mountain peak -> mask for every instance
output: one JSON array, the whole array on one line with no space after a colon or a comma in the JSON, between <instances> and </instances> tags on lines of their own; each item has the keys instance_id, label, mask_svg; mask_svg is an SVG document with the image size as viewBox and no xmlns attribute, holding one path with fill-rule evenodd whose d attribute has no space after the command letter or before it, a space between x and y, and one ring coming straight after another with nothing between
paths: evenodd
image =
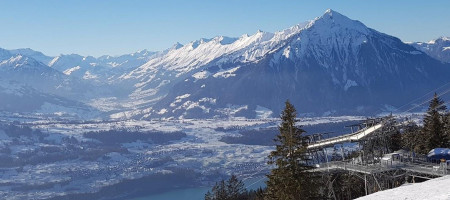
<instances>
[{"instance_id":1,"label":"mountain peak","mask_svg":"<svg viewBox=\"0 0 450 200\"><path fill-rule=\"evenodd\" d=\"M325 14L332 14L333 12L337 12L331 9L327 9L325 12Z\"/></svg>"},{"instance_id":2,"label":"mountain peak","mask_svg":"<svg viewBox=\"0 0 450 200\"><path fill-rule=\"evenodd\" d=\"M328 18L326 17L333 19L333 17L346 20L350 20L349 18L342 14L336 11L331 9L327 9L324 14L320 17L318 18Z\"/></svg>"},{"instance_id":3,"label":"mountain peak","mask_svg":"<svg viewBox=\"0 0 450 200\"><path fill-rule=\"evenodd\" d=\"M316 18L316 20L324 19L336 21L354 21L356 20L352 20L344 15L343 15L340 13L331 9L327 9L324 14L320 17Z\"/></svg>"},{"instance_id":4,"label":"mountain peak","mask_svg":"<svg viewBox=\"0 0 450 200\"><path fill-rule=\"evenodd\" d=\"M25 56L21 54L17 54L12 56L8 59L6 59L1 62L0 63L0 67L8 66L14 68L14 69L19 68L23 68L25 65L25 68L32 69L36 68L44 69L48 68L47 66L30 57Z\"/></svg>"},{"instance_id":5,"label":"mountain peak","mask_svg":"<svg viewBox=\"0 0 450 200\"><path fill-rule=\"evenodd\" d=\"M431 40L425 44L437 44L445 42L450 41L450 38L448 37L442 36L438 38L437 39Z\"/></svg>"},{"instance_id":6,"label":"mountain peak","mask_svg":"<svg viewBox=\"0 0 450 200\"><path fill-rule=\"evenodd\" d=\"M217 42L218 42L222 45L226 45L234 43L237 39L238 41L238 38L234 38L225 36L218 36L212 39Z\"/></svg>"},{"instance_id":7,"label":"mountain peak","mask_svg":"<svg viewBox=\"0 0 450 200\"><path fill-rule=\"evenodd\" d=\"M311 23L307 25L307 28L314 27L326 32L343 30L348 29L348 30L352 30L365 34L367 34L369 31L367 27L364 24L357 20L353 20L342 14L338 12L328 8L322 16L318 17L311 21Z\"/></svg>"},{"instance_id":8,"label":"mountain peak","mask_svg":"<svg viewBox=\"0 0 450 200\"><path fill-rule=\"evenodd\" d=\"M446 41L450 41L450 38L445 36L442 36L440 37L436 40Z\"/></svg>"},{"instance_id":9,"label":"mountain peak","mask_svg":"<svg viewBox=\"0 0 450 200\"><path fill-rule=\"evenodd\" d=\"M177 42L170 48L175 50L180 48L183 47L183 44L182 44L178 42Z\"/></svg>"},{"instance_id":10,"label":"mountain peak","mask_svg":"<svg viewBox=\"0 0 450 200\"><path fill-rule=\"evenodd\" d=\"M450 63L450 37L445 37L443 36L436 39L428 41L429 42L411 42L407 44L411 45L417 49L422 51L429 55L430 56L438 60L446 63Z\"/></svg>"},{"instance_id":11,"label":"mountain peak","mask_svg":"<svg viewBox=\"0 0 450 200\"><path fill-rule=\"evenodd\" d=\"M143 56L147 56L151 54L152 54L152 52L146 49L141 49L143 50L140 50L130 54L128 55L140 57Z\"/></svg>"}]
</instances>

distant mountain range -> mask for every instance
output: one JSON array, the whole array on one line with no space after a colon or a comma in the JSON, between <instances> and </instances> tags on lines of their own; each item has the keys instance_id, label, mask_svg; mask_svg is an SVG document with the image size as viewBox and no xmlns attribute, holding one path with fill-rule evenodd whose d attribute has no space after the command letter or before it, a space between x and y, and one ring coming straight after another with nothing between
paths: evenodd
<instances>
[{"instance_id":1,"label":"distant mountain range","mask_svg":"<svg viewBox=\"0 0 450 200\"><path fill-rule=\"evenodd\" d=\"M158 52L141 51L121 56L86 57L74 54L51 57L30 49L6 50L0 48L0 111L16 112L69 113L85 118L185 118L244 117L255 118L276 117L282 109L283 103L287 98L297 107L300 113L313 116L350 114L369 115L390 111L450 81L450 40L444 37L428 43L404 43L399 39L374 30L333 10L327 10L323 16L276 33L258 32L252 35L243 35L239 38L219 37L194 41L185 45L177 44L166 50Z\"/></svg>"},{"instance_id":2,"label":"distant mountain range","mask_svg":"<svg viewBox=\"0 0 450 200\"><path fill-rule=\"evenodd\" d=\"M419 42L409 43L409 44L422 51L426 53L432 57L443 62L450 63L450 38L446 37L441 37L437 39L430 41L427 43L423 42Z\"/></svg>"}]
</instances>

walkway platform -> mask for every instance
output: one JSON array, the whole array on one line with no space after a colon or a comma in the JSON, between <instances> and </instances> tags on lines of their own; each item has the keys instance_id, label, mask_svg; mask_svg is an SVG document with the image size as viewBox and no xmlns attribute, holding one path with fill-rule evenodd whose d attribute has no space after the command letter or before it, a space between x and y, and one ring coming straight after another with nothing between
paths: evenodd
<instances>
[{"instance_id":1,"label":"walkway platform","mask_svg":"<svg viewBox=\"0 0 450 200\"><path fill-rule=\"evenodd\" d=\"M386 172L396 170L403 170L415 174L419 174L438 177L448 175L450 175L450 171L447 169L443 169L436 165L421 165L414 163L405 163L401 162L391 165L382 165L378 164L370 165L366 165L352 164L351 162L337 161L327 163L323 163L318 167L309 171L314 172L320 172L341 170L354 172L366 174L374 174Z\"/></svg>"}]
</instances>

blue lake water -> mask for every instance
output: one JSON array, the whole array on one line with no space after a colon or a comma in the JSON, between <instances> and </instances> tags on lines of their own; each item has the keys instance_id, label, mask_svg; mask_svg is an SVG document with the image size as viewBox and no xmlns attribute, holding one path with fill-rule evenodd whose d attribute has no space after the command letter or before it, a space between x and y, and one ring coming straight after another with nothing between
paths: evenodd
<instances>
[{"instance_id":1,"label":"blue lake water","mask_svg":"<svg viewBox=\"0 0 450 200\"><path fill-rule=\"evenodd\" d=\"M204 199L204 196L206 192L212 188L212 186L210 187L201 187L193 188L177 189L158 194L142 197L131 199L134 200L200 200ZM261 176L253 178L245 180L244 181L245 186L246 184L247 189L256 189L260 187L265 187L265 182L268 178Z\"/></svg>"}]
</instances>

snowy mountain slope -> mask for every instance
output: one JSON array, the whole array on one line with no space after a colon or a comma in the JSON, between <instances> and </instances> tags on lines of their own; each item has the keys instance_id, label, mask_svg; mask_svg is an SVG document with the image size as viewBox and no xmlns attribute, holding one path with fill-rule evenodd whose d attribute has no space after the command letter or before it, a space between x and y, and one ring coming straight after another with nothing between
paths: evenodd
<instances>
[{"instance_id":1,"label":"snowy mountain slope","mask_svg":"<svg viewBox=\"0 0 450 200\"><path fill-rule=\"evenodd\" d=\"M232 52L228 52L210 61L206 66L182 68L184 76L173 86L165 97L152 106L152 112L146 117L209 117L233 115L251 117L255 117L259 107L277 114L282 109L283 101L289 99L304 113L315 115L342 114L374 114L381 111L386 105L395 106L421 95L450 80L450 67L436 60L393 37L376 31L367 27L359 21L352 20L332 10L328 10L324 15L302 26L298 26L288 29L290 34L278 34L258 33L251 37L267 38ZM146 65L145 69L158 70L158 66ZM158 75L147 80L158 80Z\"/></svg>"},{"instance_id":2,"label":"snowy mountain slope","mask_svg":"<svg viewBox=\"0 0 450 200\"><path fill-rule=\"evenodd\" d=\"M258 117L270 117L278 114L285 100L290 99L305 115L330 115L345 114L372 115L403 104L441 85L450 79L450 65L437 60L398 39L367 27L359 21L352 20L332 10L327 10L323 16L275 33L259 31L252 35L243 35L237 39L221 36L210 39L202 39L183 45L178 43L166 50L158 52L141 51L120 56L103 56L98 58L73 54L51 57L30 49L8 50L0 49L0 76L30 86L39 92L85 103L95 107L113 117L139 118L164 117L193 117L198 118L235 116Z\"/></svg>"},{"instance_id":3,"label":"snowy mountain slope","mask_svg":"<svg viewBox=\"0 0 450 200\"><path fill-rule=\"evenodd\" d=\"M71 112L78 114L92 112L90 115L96 115L96 110L79 102L86 98L87 94L90 90L87 84L67 76L60 72L55 70L32 58L17 54L6 59L0 61L0 110L12 112L41 112L45 113L52 112ZM52 108L50 107L58 107L58 109Z\"/></svg>"},{"instance_id":4,"label":"snowy mountain slope","mask_svg":"<svg viewBox=\"0 0 450 200\"><path fill-rule=\"evenodd\" d=\"M446 37L441 37L437 39L427 42L429 43L421 42L415 42L409 43L409 44L422 51L426 53L432 57L439 60L443 62L450 63L450 38Z\"/></svg>"},{"instance_id":5,"label":"snowy mountain slope","mask_svg":"<svg viewBox=\"0 0 450 200\"><path fill-rule=\"evenodd\" d=\"M418 183L402 186L396 188L378 192L362 197L358 198L358 200L377 200L381 199L386 200L396 200L400 199L409 200L450 200L450 190L448 186L450 185L450 175L448 175L443 177L434 179L420 183Z\"/></svg>"},{"instance_id":6,"label":"snowy mountain slope","mask_svg":"<svg viewBox=\"0 0 450 200\"><path fill-rule=\"evenodd\" d=\"M49 56L45 55L41 52L33 50L29 48L22 48L24 49L19 49L9 50L9 52L13 55L21 55L35 59L35 60L45 64L49 63L53 58Z\"/></svg>"},{"instance_id":7,"label":"snowy mountain slope","mask_svg":"<svg viewBox=\"0 0 450 200\"><path fill-rule=\"evenodd\" d=\"M83 56L76 54L62 55L54 57L48 56L40 52L28 48L26 49L20 49L8 50L0 48L0 61L16 55L20 55L31 58L63 73L69 76L85 79L94 80L101 83L108 83L104 80L113 80L115 76L119 76L123 74L128 73L132 70L146 63L150 58L156 54L156 52L152 52L145 50L138 51L134 53L117 56L102 56L97 58L90 56Z\"/></svg>"},{"instance_id":8,"label":"snowy mountain slope","mask_svg":"<svg viewBox=\"0 0 450 200\"><path fill-rule=\"evenodd\" d=\"M262 58L268 53L282 46L286 39L292 35L299 32L306 23L297 25L288 29L275 33L270 33L259 31L253 35L244 35L238 38L230 38L221 36L210 39L202 39L191 42L183 46L179 44L174 45L173 47L157 54L148 62L128 74L121 76L121 80L123 84L134 85L135 89L130 97L134 103L133 106L139 110L143 108L147 108L166 96L174 85L195 73L199 72L206 66L211 65L211 63L248 62L253 62Z\"/></svg>"},{"instance_id":9,"label":"snowy mountain slope","mask_svg":"<svg viewBox=\"0 0 450 200\"><path fill-rule=\"evenodd\" d=\"M98 58L90 56L82 56L77 54L63 55L58 56L51 59L51 61L47 62L47 65L70 76L73 76L84 79L94 80L98 82L106 82L106 80L114 79L115 76L119 76L130 71L135 68L147 62L150 57L156 53L143 50L134 53L118 56L102 56Z\"/></svg>"},{"instance_id":10,"label":"snowy mountain slope","mask_svg":"<svg viewBox=\"0 0 450 200\"><path fill-rule=\"evenodd\" d=\"M29 87L35 90L34 94L55 95L61 98L78 102L83 102L104 111L105 109L109 111L116 110L122 110L122 106L118 106L117 102L122 99L126 98L132 88L123 84L119 85L114 82L116 76L126 73L145 63L154 53L145 50L134 53L114 57L112 56L103 56L98 58L90 57L85 57L74 54L55 57L46 56L40 52L29 49L24 49L8 50L0 48L0 78L6 81L9 81ZM29 96L34 96L30 93Z\"/></svg>"},{"instance_id":11,"label":"snowy mountain slope","mask_svg":"<svg viewBox=\"0 0 450 200\"><path fill-rule=\"evenodd\" d=\"M100 113L95 109L80 102L71 100L58 96L38 91L29 85L24 84L14 81L7 81L2 79L0 82L0 111L5 111L13 113L32 113L55 114L54 113L76 115L83 118L90 118L98 116Z\"/></svg>"},{"instance_id":12,"label":"snowy mountain slope","mask_svg":"<svg viewBox=\"0 0 450 200\"><path fill-rule=\"evenodd\" d=\"M34 88L40 91L57 95L68 96L79 96L81 91L85 91L85 88L80 88L83 87L83 83L67 76L62 73L47 66L37 61L32 58L21 55L16 55L7 59L0 61L0 77L4 80L9 80L32 86Z\"/></svg>"}]
</instances>

